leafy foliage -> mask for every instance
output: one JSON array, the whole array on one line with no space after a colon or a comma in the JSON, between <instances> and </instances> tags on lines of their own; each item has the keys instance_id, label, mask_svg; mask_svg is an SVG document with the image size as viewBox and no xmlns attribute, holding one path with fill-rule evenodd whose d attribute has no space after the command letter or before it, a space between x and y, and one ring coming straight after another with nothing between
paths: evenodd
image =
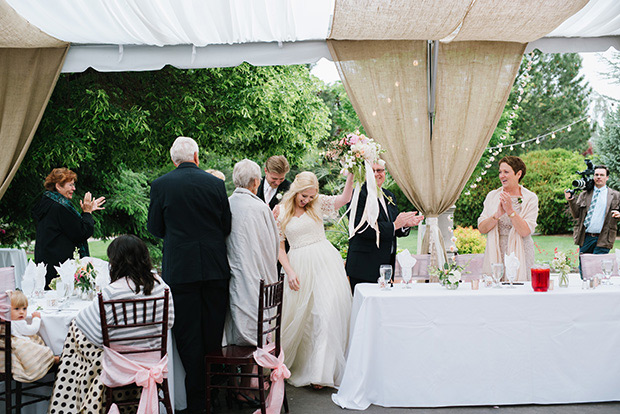
<instances>
[{"instance_id":1,"label":"leafy foliage","mask_svg":"<svg viewBox=\"0 0 620 414\"><path fill-rule=\"evenodd\" d=\"M244 64L237 67L199 70L181 70L169 67L153 72L101 73L91 70L82 73L61 75L30 148L15 178L0 203L0 217L10 217L11 225L21 230L18 243L34 239L34 224L30 216L31 207L41 197L43 179L54 167L65 166L78 173L78 189L74 195L74 202L83 197L85 190L107 198L106 210L95 214L95 237L107 237L119 233L132 232L155 243L146 230L150 181L173 168L169 154L170 145L177 135L193 136L199 144L202 169L212 167L229 171L237 160L247 157L262 162L270 155L284 153L292 164L298 163L307 151L329 135L329 110L317 94L322 84L310 75L306 66L255 67Z\"/></svg>"},{"instance_id":2,"label":"leafy foliage","mask_svg":"<svg viewBox=\"0 0 620 414\"><path fill-rule=\"evenodd\" d=\"M486 246L486 238L478 230L471 227L463 227L457 226L454 230L453 236L457 238L455 243L459 254L471 254L484 253Z\"/></svg>"},{"instance_id":3,"label":"leafy foliage","mask_svg":"<svg viewBox=\"0 0 620 414\"><path fill-rule=\"evenodd\" d=\"M620 109L613 113L609 114L604 123L604 127L599 131L599 137L594 141L595 158L598 164L606 165L610 171L610 177L607 184L612 188L616 189L620 189Z\"/></svg>"}]
</instances>

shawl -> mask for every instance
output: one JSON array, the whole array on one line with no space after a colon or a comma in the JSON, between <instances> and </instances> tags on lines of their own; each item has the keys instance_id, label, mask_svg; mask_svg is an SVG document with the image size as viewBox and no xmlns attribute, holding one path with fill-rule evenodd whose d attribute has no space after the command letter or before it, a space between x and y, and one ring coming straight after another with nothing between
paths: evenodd
<instances>
[{"instance_id":1,"label":"shawl","mask_svg":"<svg viewBox=\"0 0 620 414\"><path fill-rule=\"evenodd\" d=\"M506 255L514 252L519 261L519 266L516 281L525 281L530 280L530 275L527 274L525 263L526 263L523 240L513 227L509 232ZM523 201L520 215L526 222L530 229L530 235L534 233L538 212L538 198L535 193L528 190L524 187L520 186ZM488 232L483 267L483 272L491 273L491 263L503 263L503 257L501 257L498 226L496 226ZM497 211L500 200L500 195L503 189L499 188L488 193L484 203L483 211L478 219L478 224L490 217Z\"/></svg>"},{"instance_id":2,"label":"shawl","mask_svg":"<svg viewBox=\"0 0 620 414\"><path fill-rule=\"evenodd\" d=\"M69 200L61 194L57 192L53 191L45 191L43 195L58 203L67 209L81 219L81 215ZM89 255L87 241L84 241L77 244L78 249L80 257L85 257Z\"/></svg>"}]
</instances>

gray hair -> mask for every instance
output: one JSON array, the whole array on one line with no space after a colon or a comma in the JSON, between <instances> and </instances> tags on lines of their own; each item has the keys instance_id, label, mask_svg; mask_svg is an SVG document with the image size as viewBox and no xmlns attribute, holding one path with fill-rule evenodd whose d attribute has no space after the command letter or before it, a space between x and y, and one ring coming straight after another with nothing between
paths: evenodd
<instances>
[{"instance_id":1,"label":"gray hair","mask_svg":"<svg viewBox=\"0 0 620 414\"><path fill-rule=\"evenodd\" d=\"M235 164L232 175L233 183L237 188L241 187L246 189L251 187L255 179L261 179L261 170L259 165L255 162L248 159L244 159Z\"/></svg>"},{"instance_id":2,"label":"gray hair","mask_svg":"<svg viewBox=\"0 0 620 414\"><path fill-rule=\"evenodd\" d=\"M171 159L176 165L180 164L184 162L193 162L194 158L194 153L198 153L199 151L198 145L194 139L187 137L178 136L175 140L170 150Z\"/></svg>"}]
</instances>

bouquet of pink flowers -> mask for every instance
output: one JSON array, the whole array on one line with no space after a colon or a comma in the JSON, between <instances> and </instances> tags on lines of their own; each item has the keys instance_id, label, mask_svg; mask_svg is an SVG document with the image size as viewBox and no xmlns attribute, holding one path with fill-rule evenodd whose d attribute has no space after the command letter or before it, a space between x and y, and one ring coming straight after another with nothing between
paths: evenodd
<instances>
[{"instance_id":1,"label":"bouquet of pink flowers","mask_svg":"<svg viewBox=\"0 0 620 414\"><path fill-rule=\"evenodd\" d=\"M370 138L357 132L349 134L334 143L334 149L327 153L327 157L333 160L339 159L343 167L341 171L342 174L351 173L354 175L354 179L356 183L362 183L366 182L367 174L367 162L371 165L379 161L379 155L385 152L380 145Z\"/></svg>"},{"instance_id":2,"label":"bouquet of pink flowers","mask_svg":"<svg viewBox=\"0 0 620 414\"><path fill-rule=\"evenodd\" d=\"M91 262L87 262L86 264L82 265L78 265L78 266L74 275L75 281L75 286L80 288L82 292L94 290L96 275L96 270Z\"/></svg>"},{"instance_id":3,"label":"bouquet of pink flowers","mask_svg":"<svg viewBox=\"0 0 620 414\"><path fill-rule=\"evenodd\" d=\"M325 156L329 159L340 160L342 167L341 173L345 174L349 173L353 174L355 186L349 209L351 217L357 217L357 207L363 208L363 213L359 222L355 225L353 220L349 220L349 237L353 237L359 230L363 230L368 226L375 230L377 247L379 244L379 231L377 222L379 214L379 196L382 196L382 190L377 187L372 165L376 163L384 164L378 156L386 151L374 140L356 131L356 133L348 134L339 141L333 143L335 147ZM366 182L367 195L365 204L358 206L361 189Z\"/></svg>"}]
</instances>

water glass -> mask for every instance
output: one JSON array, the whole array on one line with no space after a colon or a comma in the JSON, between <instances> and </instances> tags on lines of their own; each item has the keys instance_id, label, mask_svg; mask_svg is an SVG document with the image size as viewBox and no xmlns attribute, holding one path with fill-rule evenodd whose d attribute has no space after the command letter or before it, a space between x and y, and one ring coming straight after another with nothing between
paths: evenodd
<instances>
[{"instance_id":1,"label":"water glass","mask_svg":"<svg viewBox=\"0 0 620 414\"><path fill-rule=\"evenodd\" d=\"M504 272L504 267L503 263L493 263L492 266L492 275L494 283L494 287L497 288L501 288L501 280L503 276Z\"/></svg>"},{"instance_id":2,"label":"water glass","mask_svg":"<svg viewBox=\"0 0 620 414\"><path fill-rule=\"evenodd\" d=\"M389 290L390 288L390 282L392 278L392 266L390 265L381 265L379 271L380 269L380 275L383 279L385 283L385 290Z\"/></svg>"},{"instance_id":3,"label":"water glass","mask_svg":"<svg viewBox=\"0 0 620 414\"><path fill-rule=\"evenodd\" d=\"M606 259L601 261L601 268L603 273L602 284L611 284L610 279L611 275L613 271L613 260Z\"/></svg>"},{"instance_id":4,"label":"water glass","mask_svg":"<svg viewBox=\"0 0 620 414\"><path fill-rule=\"evenodd\" d=\"M411 288L410 284L412 277L412 267L404 268L405 267L401 268L401 276L404 283L404 287L405 289L409 289Z\"/></svg>"}]
</instances>

